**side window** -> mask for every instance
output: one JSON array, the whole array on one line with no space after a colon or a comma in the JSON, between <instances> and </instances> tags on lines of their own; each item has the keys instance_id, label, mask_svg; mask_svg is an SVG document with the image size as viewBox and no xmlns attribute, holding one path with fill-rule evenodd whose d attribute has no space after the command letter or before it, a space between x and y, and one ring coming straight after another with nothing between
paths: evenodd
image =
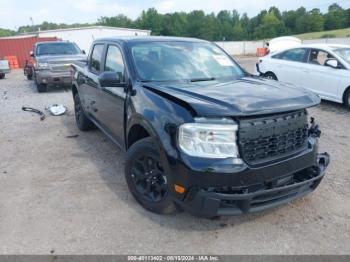
<instances>
[{"instance_id":1,"label":"side window","mask_svg":"<svg viewBox=\"0 0 350 262\"><path fill-rule=\"evenodd\" d=\"M119 79L121 79L121 82L125 82L125 67L122 54L120 50L117 46L111 45L108 48L106 58L105 67L105 71L109 71L116 72L117 75L119 75Z\"/></svg>"},{"instance_id":2,"label":"side window","mask_svg":"<svg viewBox=\"0 0 350 262\"><path fill-rule=\"evenodd\" d=\"M96 44L93 48L91 59L91 61L90 68L92 72L96 73L100 73L101 71L101 63L103 51L104 45L102 44Z\"/></svg>"},{"instance_id":3,"label":"side window","mask_svg":"<svg viewBox=\"0 0 350 262\"><path fill-rule=\"evenodd\" d=\"M307 53L307 49L299 48L298 49L294 49L285 51L281 53L274 55L273 58L275 58L290 61L299 62L303 62L305 61L305 57Z\"/></svg>"},{"instance_id":4,"label":"side window","mask_svg":"<svg viewBox=\"0 0 350 262\"><path fill-rule=\"evenodd\" d=\"M334 58L332 55L324 51L315 49L312 49L309 56L308 63L318 65L325 65L325 62L329 59Z\"/></svg>"}]
</instances>

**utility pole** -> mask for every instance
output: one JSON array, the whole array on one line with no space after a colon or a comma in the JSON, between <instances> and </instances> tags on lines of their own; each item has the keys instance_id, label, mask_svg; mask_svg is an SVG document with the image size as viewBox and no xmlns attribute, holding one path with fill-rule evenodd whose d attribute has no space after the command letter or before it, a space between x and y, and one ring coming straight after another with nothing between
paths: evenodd
<instances>
[{"instance_id":1,"label":"utility pole","mask_svg":"<svg viewBox=\"0 0 350 262\"><path fill-rule=\"evenodd\" d=\"M32 31L34 31L34 22L32 17L29 17L29 19L31 22L32 27Z\"/></svg>"}]
</instances>

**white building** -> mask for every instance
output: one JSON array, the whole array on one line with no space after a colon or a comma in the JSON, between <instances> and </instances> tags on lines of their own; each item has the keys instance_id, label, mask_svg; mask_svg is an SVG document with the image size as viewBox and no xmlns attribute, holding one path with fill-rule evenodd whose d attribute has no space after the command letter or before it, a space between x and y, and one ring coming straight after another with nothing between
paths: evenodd
<instances>
[{"instance_id":1,"label":"white building","mask_svg":"<svg viewBox=\"0 0 350 262\"><path fill-rule=\"evenodd\" d=\"M89 27L73 28L66 29L62 29L42 31L37 32L37 37L56 37L59 39L74 42L83 50L88 52L92 42L96 39L105 37L122 36L145 36L150 35L151 31L149 30L134 29L128 28L109 27L103 26L93 26Z\"/></svg>"}]
</instances>

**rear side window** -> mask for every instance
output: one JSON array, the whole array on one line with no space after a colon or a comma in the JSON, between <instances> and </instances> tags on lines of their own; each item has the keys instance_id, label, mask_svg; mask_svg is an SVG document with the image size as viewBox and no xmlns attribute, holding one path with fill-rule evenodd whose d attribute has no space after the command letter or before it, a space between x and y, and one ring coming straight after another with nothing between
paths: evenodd
<instances>
[{"instance_id":1,"label":"rear side window","mask_svg":"<svg viewBox=\"0 0 350 262\"><path fill-rule=\"evenodd\" d=\"M299 48L298 49L294 49L285 51L280 53L273 56L271 57L273 58L285 60L289 61L300 62L304 62L307 54L307 49Z\"/></svg>"},{"instance_id":2,"label":"rear side window","mask_svg":"<svg viewBox=\"0 0 350 262\"><path fill-rule=\"evenodd\" d=\"M117 46L110 45L108 48L106 58L105 67L104 71L109 71L116 72L117 75L119 75L119 80L120 78L122 82L125 82L125 67L121 51L120 50Z\"/></svg>"},{"instance_id":3,"label":"rear side window","mask_svg":"<svg viewBox=\"0 0 350 262\"><path fill-rule=\"evenodd\" d=\"M94 46L91 57L91 63L90 67L92 72L96 73L100 73L101 71L101 63L103 51L104 45L102 44L98 44Z\"/></svg>"}]
</instances>

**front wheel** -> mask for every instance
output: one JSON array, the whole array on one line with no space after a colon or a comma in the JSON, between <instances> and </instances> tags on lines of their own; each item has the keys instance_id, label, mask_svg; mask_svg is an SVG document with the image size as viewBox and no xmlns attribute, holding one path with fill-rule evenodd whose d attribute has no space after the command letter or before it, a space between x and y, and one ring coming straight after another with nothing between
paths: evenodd
<instances>
[{"instance_id":1,"label":"front wheel","mask_svg":"<svg viewBox=\"0 0 350 262\"><path fill-rule=\"evenodd\" d=\"M347 108L348 109L350 110L350 88L345 92L344 99L344 104Z\"/></svg>"},{"instance_id":2,"label":"front wheel","mask_svg":"<svg viewBox=\"0 0 350 262\"><path fill-rule=\"evenodd\" d=\"M169 193L169 182L160 159L160 155L156 147L152 138L149 137L138 141L129 148L126 158L125 173L126 180L130 191L138 203L140 203L146 210L160 214L170 214L176 212L176 207Z\"/></svg>"},{"instance_id":3,"label":"front wheel","mask_svg":"<svg viewBox=\"0 0 350 262\"><path fill-rule=\"evenodd\" d=\"M47 92L47 86L46 84L38 83L36 81L36 87L38 92L40 93Z\"/></svg>"}]
</instances>

